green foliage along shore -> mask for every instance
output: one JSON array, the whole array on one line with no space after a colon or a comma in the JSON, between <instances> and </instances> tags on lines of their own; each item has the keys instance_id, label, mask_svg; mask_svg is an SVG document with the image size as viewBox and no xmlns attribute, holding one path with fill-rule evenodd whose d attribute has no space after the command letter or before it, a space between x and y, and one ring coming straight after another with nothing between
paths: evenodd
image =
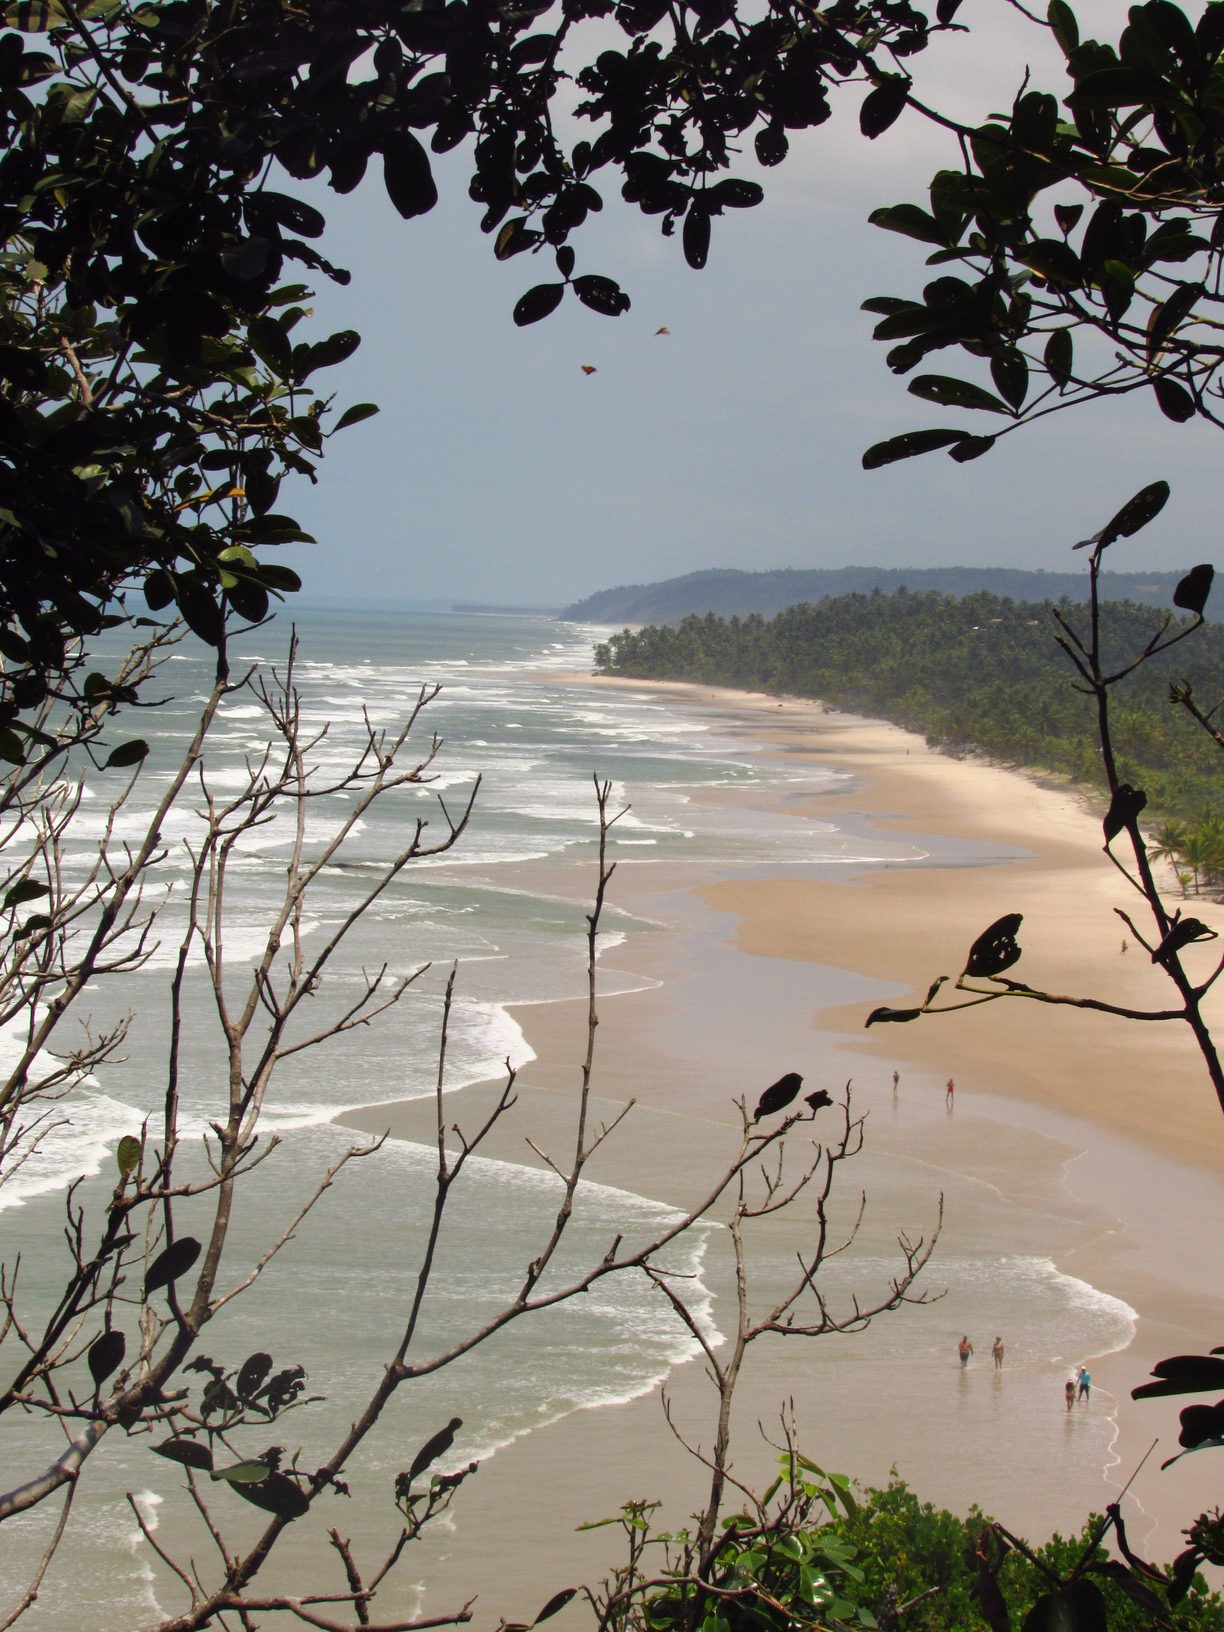
<instances>
[{"instance_id":1,"label":"green foliage along shore","mask_svg":"<svg viewBox=\"0 0 1224 1632\"><path fill-rule=\"evenodd\" d=\"M1048 1632L1093 1626L1120 1632L1224 1632L1224 1601L1198 1573L1168 1606L1129 1577L1101 1542L1109 1527L1101 1516L1089 1516L1079 1534L1030 1547L974 1508L964 1518L922 1500L895 1475L887 1487L856 1492L842 1476L820 1475L817 1485L804 1476L782 1522L746 1514L729 1520L711 1579L716 1602L696 1624L700 1632L795 1632L801 1628L834 1627L846 1632L1002 1632ZM690 1581L648 1594L640 1614L606 1622L621 1632L682 1632L693 1625ZM1078 1580L1077 1613L1067 1609L1065 1583Z\"/></svg>"},{"instance_id":2,"label":"green foliage along shore","mask_svg":"<svg viewBox=\"0 0 1224 1632\"><path fill-rule=\"evenodd\" d=\"M985 592L964 598L903 591L854 595L791 607L774 618L689 617L677 626L627 629L595 647L596 671L613 676L687 681L811 697L920 731L932 745L952 754L980 751L1003 763L1054 773L1094 786L1105 785L1091 699L1074 688L1072 667L1055 644L1050 603L1015 602ZM1122 775L1147 791L1150 812L1196 823L1220 806L1220 757L1214 742L1169 702L1169 685L1188 680L1204 708L1213 705L1224 686L1224 630L1208 625L1193 640L1142 666L1115 692L1115 729ZM1109 606L1106 659L1116 656L1119 667L1143 647L1164 616L1153 607L1120 601ZM1071 621L1085 619L1084 609L1065 601L1059 607Z\"/></svg>"}]
</instances>

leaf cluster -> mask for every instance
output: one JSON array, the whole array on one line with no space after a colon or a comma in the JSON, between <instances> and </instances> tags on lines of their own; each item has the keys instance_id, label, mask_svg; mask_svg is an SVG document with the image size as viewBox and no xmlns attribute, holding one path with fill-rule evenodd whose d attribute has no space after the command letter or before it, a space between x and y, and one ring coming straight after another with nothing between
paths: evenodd
<instances>
[{"instance_id":1,"label":"leaf cluster","mask_svg":"<svg viewBox=\"0 0 1224 1632\"><path fill-rule=\"evenodd\" d=\"M666 1629L697 1625L704 1632L771 1632L803 1626L871 1629L898 1625L910 1632L978 1632L984 1626L1046 1632L1057 1625L1069 1632L1146 1632L1155 1625L1215 1632L1224 1626L1224 1603L1192 1570L1182 1583L1136 1560L1130 1570L1108 1554L1103 1542L1111 1520L1091 1515L1078 1536L1055 1536L1035 1549L1002 1529L975 1507L963 1518L922 1500L896 1476L885 1488L853 1492L848 1482L823 1473L804 1458L786 1458L800 1464L783 1475L792 1492L770 1523L745 1513L729 1518L706 1592L686 1579L658 1587L643 1603L640 1627ZM1139 1570L1159 1584L1160 1593L1137 1578Z\"/></svg>"},{"instance_id":2,"label":"leaf cluster","mask_svg":"<svg viewBox=\"0 0 1224 1632\"><path fill-rule=\"evenodd\" d=\"M957 349L984 365L977 379L919 372L909 383L910 394L939 406L992 416L982 429L925 429L886 439L863 455L868 469L944 447L957 462L976 458L1021 424L1099 396L1143 390L1170 420L1221 420L1220 270L1224 246L1224 149L1219 114L1224 102L1224 13L1208 4L1194 25L1172 0L1152 0L1134 7L1116 45L1081 38L1077 17L1066 0L1050 0L1045 23L1063 52L1069 87L1062 99L1024 84L1009 110L961 132L961 165L935 174L924 205L908 202L875 210L872 222L929 246L928 266L941 269L917 297L873 296L863 306L878 317L874 337L889 344L889 368L906 376L936 352Z\"/></svg>"}]
</instances>

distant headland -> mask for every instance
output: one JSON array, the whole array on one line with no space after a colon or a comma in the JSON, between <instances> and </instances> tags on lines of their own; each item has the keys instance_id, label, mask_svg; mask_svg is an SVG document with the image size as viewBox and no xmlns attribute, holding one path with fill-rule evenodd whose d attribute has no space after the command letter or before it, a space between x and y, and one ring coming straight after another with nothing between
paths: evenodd
<instances>
[{"instance_id":1,"label":"distant headland","mask_svg":"<svg viewBox=\"0 0 1224 1632\"><path fill-rule=\"evenodd\" d=\"M985 567L903 568L852 566L832 569L783 569L757 572L734 569L708 569L652 583L620 586L600 591L562 609L558 615L567 620L604 624L674 623L690 615L746 616L756 613L769 618L792 605L878 590L891 594L904 587L914 592L925 590L960 597L983 592L1022 601L1086 600L1088 574ZM1106 571L1100 576L1104 598L1169 607L1182 571L1131 573Z\"/></svg>"}]
</instances>

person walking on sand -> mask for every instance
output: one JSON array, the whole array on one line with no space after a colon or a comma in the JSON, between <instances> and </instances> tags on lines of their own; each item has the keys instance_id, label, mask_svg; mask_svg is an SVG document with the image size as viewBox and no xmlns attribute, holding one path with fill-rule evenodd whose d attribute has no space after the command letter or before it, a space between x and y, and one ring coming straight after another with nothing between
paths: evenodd
<instances>
[{"instance_id":1,"label":"person walking on sand","mask_svg":"<svg viewBox=\"0 0 1224 1632\"><path fill-rule=\"evenodd\" d=\"M994 1341L992 1349L992 1354L995 1371L1001 1370L1003 1366L1005 1347L1001 1336L997 1335Z\"/></svg>"},{"instance_id":2,"label":"person walking on sand","mask_svg":"<svg viewBox=\"0 0 1224 1632\"><path fill-rule=\"evenodd\" d=\"M1073 1376L1068 1376L1064 1386L1064 1392L1067 1412L1070 1412L1075 1402L1076 1394L1076 1378Z\"/></svg>"},{"instance_id":3,"label":"person walking on sand","mask_svg":"<svg viewBox=\"0 0 1224 1632\"><path fill-rule=\"evenodd\" d=\"M1087 1367L1082 1366L1078 1375L1078 1399L1087 1401L1090 1397L1092 1379Z\"/></svg>"},{"instance_id":4,"label":"person walking on sand","mask_svg":"<svg viewBox=\"0 0 1224 1632\"><path fill-rule=\"evenodd\" d=\"M892 1081L894 1094L898 1090L900 1078L899 1070L894 1069L892 1075Z\"/></svg>"},{"instance_id":5,"label":"person walking on sand","mask_svg":"<svg viewBox=\"0 0 1224 1632\"><path fill-rule=\"evenodd\" d=\"M948 1077L946 1084L946 1104L949 1108L953 1105L954 1099L954 1090L955 1086L953 1077Z\"/></svg>"},{"instance_id":6,"label":"person walking on sand","mask_svg":"<svg viewBox=\"0 0 1224 1632\"><path fill-rule=\"evenodd\" d=\"M967 1335L962 1335L957 1347L957 1351L962 1368L967 1367L968 1362L974 1351L973 1346Z\"/></svg>"}]
</instances>

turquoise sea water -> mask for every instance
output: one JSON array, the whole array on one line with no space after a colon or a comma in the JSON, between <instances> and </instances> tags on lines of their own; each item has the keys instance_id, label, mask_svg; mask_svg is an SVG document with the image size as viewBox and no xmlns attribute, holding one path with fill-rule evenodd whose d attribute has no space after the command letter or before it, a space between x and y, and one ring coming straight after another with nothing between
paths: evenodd
<instances>
[{"instance_id":1,"label":"turquoise sea water","mask_svg":"<svg viewBox=\"0 0 1224 1632\"><path fill-rule=\"evenodd\" d=\"M460 810L478 774L481 788L469 829L454 852L412 865L375 903L327 971L317 996L320 1013L342 1013L380 967L399 977L433 965L380 1024L285 1063L269 1098L264 1125L284 1142L256 1176L234 1227L234 1264L256 1257L286 1224L304 1191L352 1139L332 1118L350 1108L433 1093L444 975L459 964L447 1051L447 1087L489 1079L528 1056L509 1006L579 996L585 979L582 908L523 888L515 867L527 861L594 856L593 775L613 782L613 804L631 807L614 829L612 856L635 863L687 861L711 871L923 864L922 842L850 830L810 815L811 797L846 786L845 775L758 754L714 712L634 690L595 691L562 678L588 666L595 631L535 617L299 612L301 716L323 778L340 771L374 728L393 727L425 689L441 686L414 735L422 758L442 739L425 784L407 788L366 819L322 878L302 928L308 950L337 925L419 818L437 827L438 797ZM348 1172L258 1288L217 1322L204 1348L230 1365L258 1346L308 1367L311 1390L327 1396L305 1463L369 1391L408 1298L432 1197L431 1153L400 1141ZM454 1413L465 1420L452 1460L483 1456L561 1415L647 1392L697 1348L647 1285L625 1278L509 1334L412 1388L360 1470L381 1489L414 1446ZM132 1013L122 1058L63 1101L53 1126L0 1196L6 1244L20 1240L26 1285L54 1286L66 1187L82 1176L87 1204L104 1196L116 1141L158 1111L165 1086L166 997L178 943L165 932L139 971L92 992L95 1025ZM77 1503L80 1523L29 1624L62 1628L129 1628L177 1605L174 1589L136 1533L128 1491L166 1538L187 1536L180 1479L139 1440L110 1435L90 1463ZM443 1352L503 1300L535 1253L557 1207L557 1181L533 1167L481 1160L446 1239L426 1314L428 1352ZM1043 1250L1000 1258L990 1238L940 1261L953 1325L986 1304L1038 1354L1078 1357L1118 1347L1131 1332L1128 1308L1057 1271ZM183 647L153 685L167 700L132 723L153 751L117 831L135 834L157 797L209 682L203 655ZM255 833L236 860L225 944L237 977L264 943L291 837L284 817ZM652 1195L588 1185L581 1191L570 1250L576 1263L599 1257L613 1234L657 1230L671 1215ZM211 1005L197 958L187 1022L183 1126L197 1140L217 1113L220 1060ZM205 760L206 785L217 800L237 792L267 743L265 712L251 694L229 700ZM149 900L161 894L171 927L189 879L188 852L204 792L197 782L167 821ZM896 1362L897 1343L936 1366L946 1359L943 1326L892 1338L885 1326L854 1354L864 1410ZM92 777L68 834L67 868L87 866L109 825L103 777ZM721 1305L708 1261L711 1231L699 1230L674 1252L673 1267L691 1278L701 1315L717 1329ZM7 1526L0 1580L11 1597L45 1537L48 1516L38 1512ZM618 952L604 992L632 989L634 937L660 932L612 907L601 946ZM905 1199L931 1183L917 1144L879 1156L878 1181ZM51 1440L34 1424L7 1432L6 1467L33 1473ZM283 664L287 632L278 623L247 637L249 660ZM321 799L319 820L342 820L348 795ZM767 814L757 796L781 794Z\"/></svg>"}]
</instances>

